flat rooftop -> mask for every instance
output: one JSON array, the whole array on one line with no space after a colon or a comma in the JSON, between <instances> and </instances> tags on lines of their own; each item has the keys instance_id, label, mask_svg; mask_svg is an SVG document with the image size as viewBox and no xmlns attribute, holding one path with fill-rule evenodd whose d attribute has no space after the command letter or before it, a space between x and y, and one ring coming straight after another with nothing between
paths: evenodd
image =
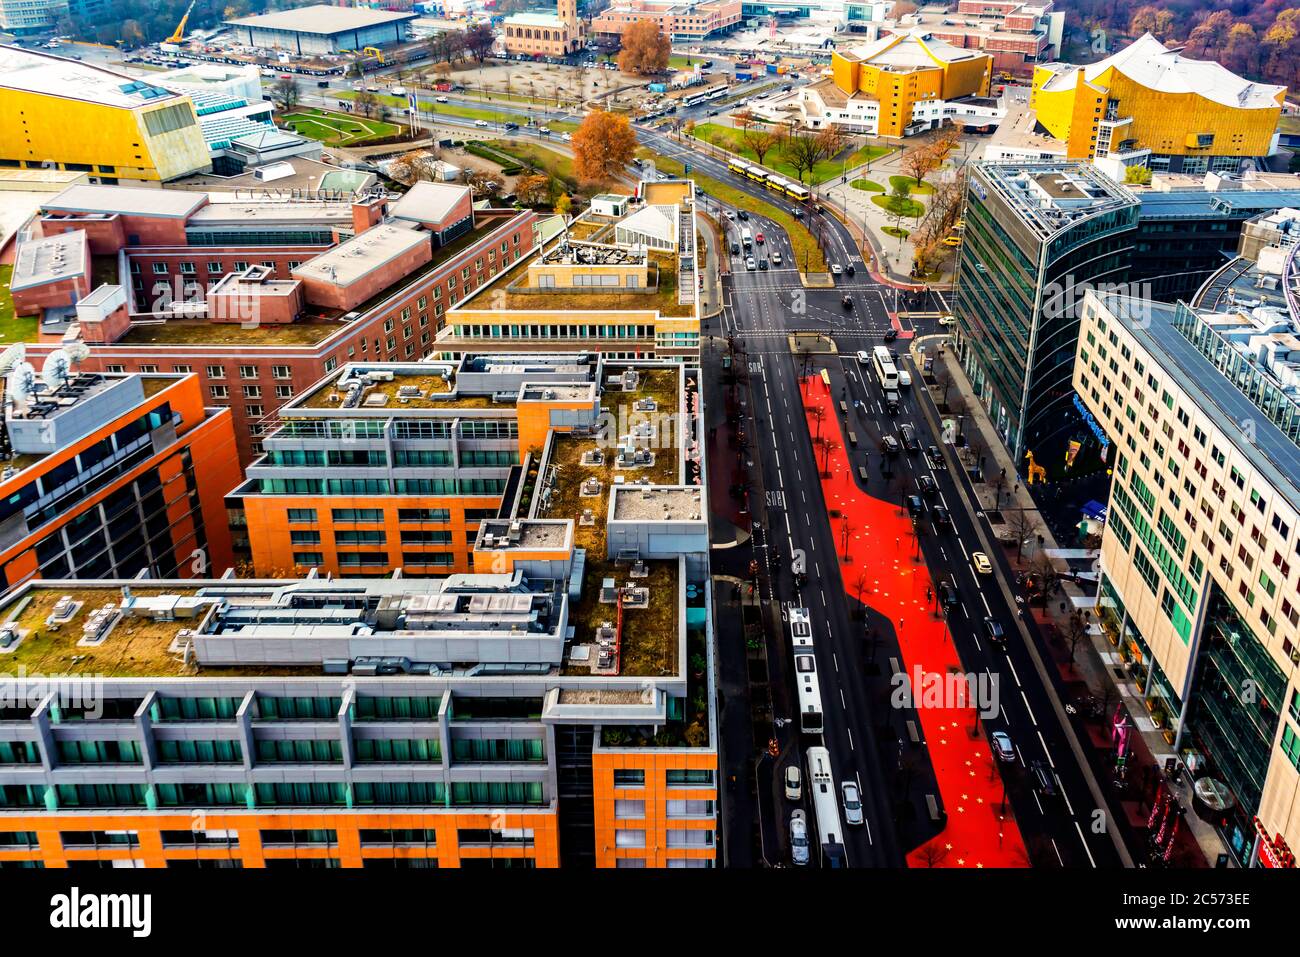
<instances>
[{"instance_id":1,"label":"flat rooftop","mask_svg":"<svg viewBox=\"0 0 1300 957\"><path fill-rule=\"evenodd\" d=\"M1269 482L1293 501L1300 496L1300 444L1277 425L1180 330L1179 326L1194 325L1201 317L1185 307L1111 294L1102 296L1106 305L1132 335L1178 383L1196 406L1211 416L1216 426ZM1294 428L1300 437L1300 407L1290 400Z\"/></svg>"},{"instance_id":2,"label":"flat rooftop","mask_svg":"<svg viewBox=\"0 0 1300 957\"><path fill-rule=\"evenodd\" d=\"M554 551L567 550L572 544L573 521L569 520L485 520L480 526L475 547L496 551L507 550L530 551Z\"/></svg>"},{"instance_id":3,"label":"flat rooftop","mask_svg":"<svg viewBox=\"0 0 1300 957\"><path fill-rule=\"evenodd\" d=\"M189 228L214 228L226 225L245 225L251 222L264 222L270 224L281 222L301 223L323 227L343 225L350 230L352 226L352 202L253 200L217 193L209 195L211 202L193 213L186 224Z\"/></svg>"},{"instance_id":4,"label":"flat rooftop","mask_svg":"<svg viewBox=\"0 0 1300 957\"><path fill-rule=\"evenodd\" d=\"M395 259L422 245L431 245L430 233L390 223L384 223L375 226L303 264L291 272L296 277L325 281L343 287L349 286Z\"/></svg>"},{"instance_id":5,"label":"flat rooftop","mask_svg":"<svg viewBox=\"0 0 1300 957\"><path fill-rule=\"evenodd\" d=\"M229 25L316 35L330 35L392 23L414 20L419 15L411 12L397 12L316 4L265 14L223 21Z\"/></svg>"},{"instance_id":6,"label":"flat rooftop","mask_svg":"<svg viewBox=\"0 0 1300 957\"><path fill-rule=\"evenodd\" d=\"M0 88L73 100L126 109L156 104L181 102L182 96L142 79L88 63L48 53L0 44Z\"/></svg>"},{"instance_id":7,"label":"flat rooftop","mask_svg":"<svg viewBox=\"0 0 1300 957\"><path fill-rule=\"evenodd\" d=\"M84 230L77 229L71 231L19 242L10 285L10 290L20 290L82 276L87 270L87 240Z\"/></svg>"},{"instance_id":8,"label":"flat rooftop","mask_svg":"<svg viewBox=\"0 0 1300 957\"><path fill-rule=\"evenodd\" d=\"M311 391L280 408L280 416L288 416L297 410L339 410L351 413L383 411L389 414L402 411L457 410L493 407L491 395L466 395L456 391L456 367L454 363L409 363L403 364L357 363L345 365L337 374L329 376Z\"/></svg>"},{"instance_id":9,"label":"flat rooftop","mask_svg":"<svg viewBox=\"0 0 1300 957\"><path fill-rule=\"evenodd\" d=\"M626 485L614 487L614 506L611 518L618 521L699 521L705 518L702 513L703 494L699 487L647 487Z\"/></svg>"},{"instance_id":10,"label":"flat rooftop","mask_svg":"<svg viewBox=\"0 0 1300 957\"><path fill-rule=\"evenodd\" d=\"M1074 162L1058 163L995 162L975 164L974 176L997 192L1028 226L1042 239L1046 239L1095 214L1138 204L1137 198L1089 164Z\"/></svg>"},{"instance_id":11,"label":"flat rooftop","mask_svg":"<svg viewBox=\"0 0 1300 957\"><path fill-rule=\"evenodd\" d=\"M44 211L55 213L149 216L167 218L188 218L207 201L206 195L166 188L156 188L79 184L66 189L42 204Z\"/></svg>"}]
</instances>

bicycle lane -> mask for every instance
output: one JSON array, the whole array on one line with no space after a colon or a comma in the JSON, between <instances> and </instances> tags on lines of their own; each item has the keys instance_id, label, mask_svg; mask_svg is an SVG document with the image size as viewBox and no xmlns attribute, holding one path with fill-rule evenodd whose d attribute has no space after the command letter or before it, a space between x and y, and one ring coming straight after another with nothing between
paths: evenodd
<instances>
[{"instance_id":1,"label":"bicycle lane","mask_svg":"<svg viewBox=\"0 0 1300 957\"><path fill-rule=\"evenodd\" d=\"M942 621L929 614L923 590L936 587L923 562L914 564L907 542L913 533L911 523L894 504L869 496L856 485L832 395L819 376L801 381L806 427L810 408L820 407L825 411L821 429L834 444L829 456L829 475L822 472L821 479L826 506L848 517L851 525L847 563L842 552L838 557L846 590L856 602L855 589L849 585L864 573L877 586L866 600L872 609L888 619L898 637L905 671L909 677L928 752L936 775L947 820L939 835L908 854L909 866L938 867L1026 867L1031 866L1019 828L1007 812L1000 772L983 732L978 730L976 711L961 696L945 693L937 703L927 700L927 694L952 686L951 677L966 674ZM918 689L915 670L919 665L923 679ZM892 550L887 543L892 536L897 544ZM824 457L824 447L814 453Z\"/></svg>"}]
</instances>

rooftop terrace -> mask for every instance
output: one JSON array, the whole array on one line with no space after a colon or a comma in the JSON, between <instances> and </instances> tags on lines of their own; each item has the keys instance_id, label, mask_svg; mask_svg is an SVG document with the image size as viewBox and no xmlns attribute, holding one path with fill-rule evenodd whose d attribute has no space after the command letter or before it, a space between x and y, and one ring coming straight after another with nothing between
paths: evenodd
<instances>
[{"instance_id":1,"label":"rooftop terrace","mask_svg":"<svg viewBox=\"0 0 1300 957\"><path fill-rule=\"evenodd\" d=\"M429 364L418 371L414 363L388 367L391 378L357 375L352 365L344 366L337 375L329 377L313 391L282 408L281 415L291 415L294 409L335 409L352 411L380 409L399 410L489 408L495 404L490 395L461 394L457 391L455 364Z\"/></svg>"}]
</instances>

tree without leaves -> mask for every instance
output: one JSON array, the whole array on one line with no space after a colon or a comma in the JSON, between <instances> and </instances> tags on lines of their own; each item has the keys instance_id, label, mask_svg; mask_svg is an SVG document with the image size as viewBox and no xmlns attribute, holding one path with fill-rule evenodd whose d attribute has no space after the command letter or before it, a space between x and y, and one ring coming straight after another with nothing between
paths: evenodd
<instances>
[{"instance_id":1,"label":"tree without leaves","mask_svg":"<svg viewBox=\"0 0 1300 957\"><path fill-rule=\"evenodd\" d=\"M358 93L354 100L354 111L360 113L368 118L374 116L378 111L380 102L376 94L365 91Z\"/></svg>"},{"instance_id":2,"label":"tree without leaves","mask_svg":"<svg viewBox=\"0 0 1300 957\"><path fill-rule=\"evenodd\" d=\"M660 32L657 22L644 20L630 25L621 35L622 49L618 58L619 70L624 73L642 75L658 73L667 67L671 53L671 40Z\"/></svg>"},{"instance_id":3,"label":"tree without leaves","mask_svg":"<svg viewBox=\"0 0 1300 957\"><path fill-rule=\"evenodd\" d=\"M502 176L494 171L486 170L470 170L467 174L466 183L470 188L474 196L479 197L490 195L500 190L504 183Z\"/></svg>"},{"instance_id":4,"label":"tree without leaves","mask_svg":"<svg viewBox=\"0 0 1300 957\"><path fill-rule=\"evenodd\" d=\"M596 109L588 113L579 127L572 135L571 146L574 156L574 168L580 182L592 184L603 184L613 181L633 159L636 148L636 137L626 117Z\"/></svg>"},{"instance_id":5,"label":"tree without leaves","mask_svg":"<svg viewBox=\"0 0 1300 957\"><path fill-rule=\"evenodd\" d=\"M271 99L281 113L291 112L299 103L301 91L298 81L291 77L279 77L272 85L268 91Z\"/></svg>"},{"instance_id":6,"label":"tree without leaves","mask_svg":"<svg viewBox=\"0 0 1300 957\"><path fill-rule=\"evenodd\" d=\"M1039 520L1033 512L1021 509L1008 513L1006 523L1009 534L1015 538L1017 549L1017 560L1021 559L1025 541L1037 535L1041 527Z\"/></svg>"},{"instance_id":7,"label":"tree without leaves","mask_svg":"<svg viewBox=\"0 0 1300 957\"><path fill-rule=\"evenodd\" d=\"M733 116L733 122L738 121L738 127L741 131L741 141L744 147L754 154L759 165L763 165L767 154L781 143L782 135L780 130L768 124L760 123L748 113Z\"/></svg>"},{"instance_id":8,"label":"tree without leaves","mask_svg":"<svg viewBox=\"0 0 1300 957\"><path fill-rule=\"evenodd\" d=\"M467 29L463 35L464 49L468 51L478 63L482 63L490 53L495 42L495 32L489 24L481 23Z\"/></svg>"},{"instance_id":9,"label":"tree without leaves","mask_svg":"<svg viewBox=\"0 0 1300 957\"><path fill-rule=\"evenodd\" d=\"M439 181L439 157L436 149L423 149L406 153L394 160L389 168L389 176L397 182L407 186L426 181Z\"/></svg>"}]
</instances>

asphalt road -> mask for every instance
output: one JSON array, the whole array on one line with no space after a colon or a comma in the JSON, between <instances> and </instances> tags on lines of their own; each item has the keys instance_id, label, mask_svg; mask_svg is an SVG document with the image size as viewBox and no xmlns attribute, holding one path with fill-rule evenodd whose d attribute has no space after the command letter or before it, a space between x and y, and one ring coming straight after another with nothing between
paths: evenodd
<instances>
[{"instance_id":1,"label":"asphalt road","mask_svg":"<svg viewBox=\"0 0 1300 957\"><path fill-rule=\"evenodd\" d=\"M731 241L745 224L765 238L755 255L781 254L784 266L748 271L741 256L731 257L732 275L725 280L721 333L741 345L749 377L746 431L758 439L749 455L754 463L754 554L764 568L759 589L774 611L769 659L776 717L794 717L792 666L784 615L790 603L810 609L826 724L824 735L838 782L850 778L861 784L867 821L861 829L848 829L846 852L850 866L898 866L916 841L903 846L891 801L898 798L888 771L899 746L896 730L903 722L874 712L870 658L878 663L884 655L867 647L844 585L800 398L795 359L786 343L790 331L819 332L834 339L839 353L815 359L850 401L846 426L860 437L851 461L868 466L866 492L885 501L901 501L925 474L937 484L933 503L947 506L953 526L937 528L927 513L919 522L920 551L934 580L954 583L961 600L947 615L949 631L965 671L994 678L1000 708L983 730L1007 732L1016 748L1016 761L1001 765L1008 799L1035 866L1115 867L1121 863L1110 835L1096 831L1098 804L1069 745L1046 686L1018 630L1019 607L995 578L1011 574L998 547L989 548L995 574L976 574L970 553L984 549L974 523L987 520L964 507L975 496L950 446L942 445L938 415L907 352L907 333L925 336L941 332L936 314L908 323L890 317L900 307L894 288L872 279L842 224L824 215L827 260L855 266L855 276L840 275L834 289L804 289L792 264L789 240L774 222L752 214L746 223L724 217ZM905 334L896 349L918 385L903 391L898 415L888 414L873 372L854 356L879 344L891 326ZM793 212L793 205L746 181L734 179L721 162L686 149L660 134L641 131L642 142L737 188ZM769 828L783 833L792 805L779 795L779 768L800 759L808 743L791 724L778 733L782 748L772 793L759 795L766 844ZM880 440L908 423L916 430L921 446L942 446L944 462L935 468L921 452L899 455L888 476L880 469ZM1029 766L1038 761L1054 779L1058 797L1044 798L1031 786ZM807 557L808 586L795 590L788 569L798 549ZM1003 652L985 637L985 618L999 622L1010 637ZM924 306L937 311L943 300L931 299Z\"/></svg>"}]
</instances>

